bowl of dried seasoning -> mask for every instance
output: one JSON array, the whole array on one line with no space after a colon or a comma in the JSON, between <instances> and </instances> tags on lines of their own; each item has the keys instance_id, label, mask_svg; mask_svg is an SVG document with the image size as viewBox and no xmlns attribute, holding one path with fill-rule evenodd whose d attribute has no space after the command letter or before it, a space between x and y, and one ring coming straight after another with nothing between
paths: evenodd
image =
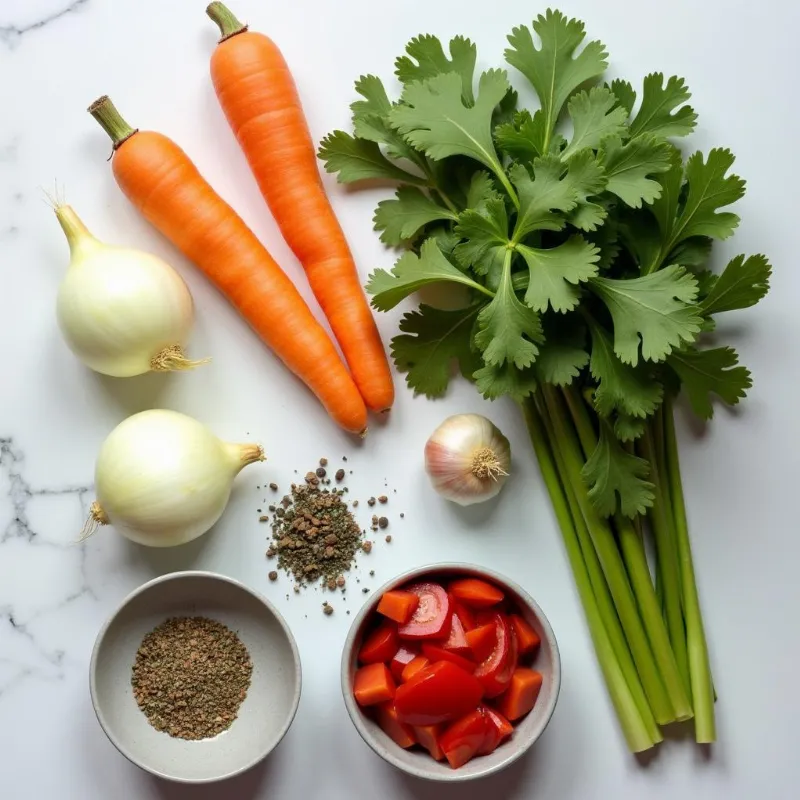
<instances>
[{"instance_id":1,"label":"bowl of dried seasoning","mask_svg":"<svg viewBox=\"0 0 800 800\"><path fill-rule=\"evenodd\" d=\"M278 745L293 721L300 699L301 671L298 650L292 634L278 611L264 598L233 579L209 572L192 571L168 574L148 582L128 596L99 632L90 663L90 686L92 702L101 727L120 752L138 766L161 778L187 783L205 783L232 777L257 764Z\"/></svg>"}]
</instances>

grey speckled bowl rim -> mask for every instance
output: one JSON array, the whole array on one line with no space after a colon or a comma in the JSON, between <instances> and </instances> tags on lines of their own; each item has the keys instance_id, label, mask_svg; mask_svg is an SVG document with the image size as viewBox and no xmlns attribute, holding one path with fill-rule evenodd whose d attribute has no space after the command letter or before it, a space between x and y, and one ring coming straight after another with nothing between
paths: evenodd
<instances>
[{"instance_id":1,"label":"grey speckled bowl rim","mask_svg":"<svg viewBox=\"0 0 800 800\"><path fill-rule=\"evenodd\" d=\"M388 581L376 590L371 598L355 616L344 645L341 664L341 687L346 709L357 731L366 744L378 755L403 772L425 780L442 783L464 782L487 777L504 769L524 755L546 729L554 713L561 687L561 660L556 638L548 619L537 602L516 582L493 570L474 564L458 562L440 562L426 565L409 570ZM413 768L396 757L391 749L383 747L376 742L365 726L362 713L354 699L349 672L354 644L368 616L374 612L383 593L407 582L437 572L459 572L489 579L507 588L521 599L538 618L553 653L552 669L553 691L539 733L510 751L506 759L480 772L465 774L457 770L439 775L435 775Z\"/></svg>"},{"instance_id":2,"label":"grey speckled bowl rim","mask_svg":"<svg viewBox=\"0 0 800 800\"><path fill-rule=\"evenodd\" d=\"M302 671L299 651L294 637L288 625L281 614L268 599L236 579L214 572L202 570L189 570L169 573L154 578L140 586L125 597L99 630L94 644L90 661L90 693L93 708L99 723L105 734L117 750L133 764L155 776L176 783L197 785L214 783L232 778L249 770L262 761L281 743L296 717L302 690ZM292 702L292 709L284 724L274 746L247 764L230 772L208 778L190 779L177 777L152 768L133 757L113 734L107 723L97 700L96 669L99 651L106 634L118 615L130 602L156 585L170 581L198 577L226 582L248 593L261 603L274 617L280 625L287 637L292 653L295 668L296 688Z\"/></svg>"}]
</instances>

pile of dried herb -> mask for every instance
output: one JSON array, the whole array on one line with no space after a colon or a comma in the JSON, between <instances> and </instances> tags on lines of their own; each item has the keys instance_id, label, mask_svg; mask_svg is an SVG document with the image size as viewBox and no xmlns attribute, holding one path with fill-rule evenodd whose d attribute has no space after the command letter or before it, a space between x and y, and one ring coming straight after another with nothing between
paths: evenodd
<instances>
[{"instance_id":1,"label":"pile of dried herb","mask_svg":"<svg viewBox=\"0 0 800 800\"><path fill-rule=\"evenodd\" d=\"M189 740L212 738L231 726L246 695L250 684L253 666L247 650L236 634L223 624L204 617L177 617L166 620L145 636L136 654L131 681L136 702L153 727L174 737Z\"/></svg>"}]
</instances>

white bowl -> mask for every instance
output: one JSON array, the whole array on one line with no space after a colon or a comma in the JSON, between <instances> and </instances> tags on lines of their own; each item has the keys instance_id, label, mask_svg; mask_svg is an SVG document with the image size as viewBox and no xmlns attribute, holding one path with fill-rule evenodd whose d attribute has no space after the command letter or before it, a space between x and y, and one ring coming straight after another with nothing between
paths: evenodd
<instances>
[{"instance_id":1,"label":"white bowl","mask_svg":"<svg viewBox=\"0 0 800 800\"><path fill-rule=\"evenodd\" d=\"M233 579L209 572L190 571L168 574L148 582L128 596L100 630L92 654L90 666L90 688L93 707L102 728L116 748L133 763L159 777L185 783L205 783L233 777L260 762L280 742L294 719L301 693L301 666L295 640L278 611L264 598ZM253 665L251 684L236 720L228 730L210 739L191 741L171 737L151 726L132 695L131 676L136 653L144 636L167 618L174 616L205 616L225 624L238 635L250 654Z\"/></svg>"},{"instance_id":2,"label":"white bowl","mask_svg":"<svg viewBox=\"0 0 800 800\"><path fill-rule=\"evenodd\" d=\"M553 714L560 689L561 677L560 657L553 630L539 605L515 582L490 570L470 564L444 563L429 565L409 571L389 581L377 590L355 618L344 646L341 667L341 684L346 708L360 736L382 758L402 771L419 778L445 782L460 782L484 777L502 770L523 755L543 733ZM447 763L437 762L424 750L401 748L357 705L353 693L353 678L358 665L357 658L365 628L384 592L401 587L409 582L435 578L437 576L483 578L500 587L507 598L514 602L519 612L534 628L541 638L541 645L531 666L543 675L543 683L533 710L516 724L513 735L490 755L476 757L458 769L451 769Z\"/></svg>"}]
</instances>

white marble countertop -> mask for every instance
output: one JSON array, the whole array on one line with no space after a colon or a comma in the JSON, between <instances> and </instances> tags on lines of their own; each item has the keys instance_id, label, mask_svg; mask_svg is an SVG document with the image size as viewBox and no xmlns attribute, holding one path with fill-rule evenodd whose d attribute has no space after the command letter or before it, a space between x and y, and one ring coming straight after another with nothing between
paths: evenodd
<instances>
[{"instance_id":1,"label":"white marble countertop","mask_svg":"<svg viewBox=\"0 0 800 800\"><path fill-rule=\"evenodd\" d=\"M236 207L292 275L300 272L276 230L217 105L207 72L215 37L200 0L4 0L0 1L0 796L5 800L106 800L110 798L300 798L306 800L503 798L773 800L795 797L800 780L796 744L800 537L791 507L800 438L797 412L800 273L797 267L798 107L797 5L780 2L644 2L569 0L560 5L609 46L615 71L635 79L655 68L687 77L701 120L691 146L730 145L750 188L738 208L742 227L720 252L767 252L776 268L772 292L757 310L726 322L725 333L754 372L756 387L737 414L720 412L706 436L681 425L681 448L698 568L718 691L719 744L707 755L685 742L671 741L642 763L627 754L603 688L557 530L529 447L517 446L513 480L496 505L465 514L438 500L427 487L419 464L423 440L446 414L468 410L487 412L515 442L525 442L524 428L510 405L483 403L471 387L458 384L440 404L412 398L402 385L393 418L359 447L335 430L313 398L287 373L205 281L133 211L114 184L107 162L109 142L84 110L100 94L109 93L133 124L163 131L181 143L218 191ZM530 757L486 783L454 789L418 783L393 771L362 744L346 715L338 687L340 649L359 593L325 619L314 591L286 600L287 580L268 583L260 485L273 479L283 484L324 454L335 461L348 454L354 492L364 497L392 486L391 509L407 516L393 523L394 541L361 560L379 582L422 562L457 558L484 563L519 581L541 602L561 640L564 688L553 723ZM284 743L262 766L227 784L193 789L159 782L125 761L102 734L90 706L87 672L91 647L100 624L128 592L154 575L183 568L213 569L242 580L275 600L298 638L305 678L299 714ZM55 180L98 237L154 251L176 264L189 283L199 311L192 352L214 356L214 365L191 374L119 381L90 374L66 350L56 328L53 299L68 257L64 240L41 195ZM162 553L137 547L106 530L80 546L72 544L91 500L94 456L105 435L128 414L155 405L195 415L225 438L262 440L271 459L241 475L228 513L212 533L190 546ZM347 124L354 77L369 70L390 77L392 59L411 35L468 33L477 40L483 64L499 62L506 32L544 8L517 0L487 6L476 1L410 0L390 6L370 0L281 3L236 0L235 11L278 40L295 73L315 137ZM352 194L326 181L363 271L392 262L370 229L371 210L381 191ZM382 315L380 325L387 339L396 328L397 315Z\"/></svg>"}]
</instances>

